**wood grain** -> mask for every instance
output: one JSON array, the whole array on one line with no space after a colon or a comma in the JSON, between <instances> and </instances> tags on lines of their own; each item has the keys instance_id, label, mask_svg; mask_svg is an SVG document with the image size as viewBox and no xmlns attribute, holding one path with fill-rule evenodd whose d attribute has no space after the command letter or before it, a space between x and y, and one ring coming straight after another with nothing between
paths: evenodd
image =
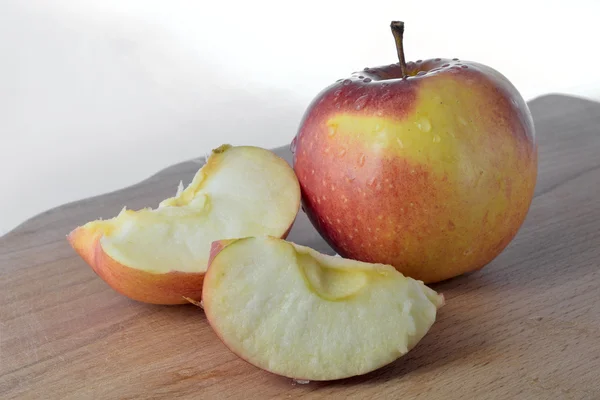
<instances>
[{"instance_id":1,"label":"wood grain","mask_svg":"<svg viewBox=\"0 0 600 400\"><path fill-rule=\"evenodd\" d=\"M224 347L210 329L201 310L194 306L155 306L132 302L110 289L69 247L64 236L74 227L89 220L116 214L126 204L130 209L157 205L160 200L175 193L179 179L188 183L202 161L187 162L168 169L133 187L63 206L31 219L0 239L0 399L112 399L329 398L510 399L600 399L600 104L573 97L550 95L531 101L540 147L540 172L536 193L527 221L511 245L484 270L432 286L446 295L447 303L431 331L413 351L393 364L365 376L340 381L302 385L268 373L243 362ZM325 252L331 252L301 213L289 239ZM289 160L287 148L277 150Z\"/></svg>"}]
</instances>

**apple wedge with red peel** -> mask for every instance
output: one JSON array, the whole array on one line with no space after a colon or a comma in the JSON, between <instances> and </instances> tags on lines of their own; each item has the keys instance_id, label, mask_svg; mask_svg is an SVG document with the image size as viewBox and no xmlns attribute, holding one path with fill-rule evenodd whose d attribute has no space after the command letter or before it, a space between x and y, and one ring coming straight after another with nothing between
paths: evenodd
<instances>
[{"instance_id":1,"label":"apple wedge with red peel","mask_svg":"<svg viewBox=\"0 0 600 400\"><path fill-rule=\"evenodd\" d=\"M408 352L424 337L436 319L437 311L444 303L443 297L421 282L404 276L390 265L366 263L322 254L310 248L272 237L251 237L214 245L203 287L203 304L208 321L215 332L231 351L255 366L279 375L300 380L335 380L368 373L394 361Z\"/></svg>"},{"instance_id":2,"label":"apple wedge with red peel","mask_svg":"<svg viewBox=\"0 0 600 400\"><path fill-rule=\"evenodd\" d=\"M206 163L197 173L188 187L179 191L175 197L162 201L156 209L124 210L113 219L92 221L73 230L67 238L73 248L111 288L132 299L153 304L186 304L189 300L200 301L203 281L207 266L212 242L223 239L265 235L286 238L300 208L300 190L296 176L287 162L272 152L258 147L224 145L213 151Z\"/></svg>"}]
</instances>

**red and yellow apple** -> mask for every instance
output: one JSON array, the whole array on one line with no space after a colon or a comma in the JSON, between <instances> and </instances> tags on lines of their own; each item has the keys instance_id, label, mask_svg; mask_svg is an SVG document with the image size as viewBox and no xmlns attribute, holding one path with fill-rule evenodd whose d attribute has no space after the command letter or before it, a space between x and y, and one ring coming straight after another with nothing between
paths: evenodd
<instances>
[{"instance_id":1,"label":"red and yellow apple","mask_svg":"<svg viewBox=\"0 0 600 400\"><path fill-rule=\"evenodd\" d=\"M116 217L106 220L95 220L73 230L68 236L68 241L75 250L108 285L125 296L138 301L157 304L180 304L200 301L204 276L207 266L212 241L255 235L267 235L285 238L292 226L300 206L300 194L299 185L292 169L287 162L270 151L256 147L224 145L213 151L207 162L196 174L189 186L173 197L162 201L156 209L124 210Z\"/></svg>"},{"instance_id":2,"label":"red and yellow apple","mask_svg":"<svg viewBox=\"0 0 600 400\"><path fill-rule=\"evenodd\" d=\"M402 47L403 23L392 22L400 63L365 69L324 89L308 107L293 142L294 168L301 186L303 206L311 222L332 247L342 256L363 261L394 265L400 272L428 283L444 280L485 266L501 252L515 236L524 221L532 199L537 176L537 146L532 118L526 102L508 79L492 68L475 62L441 58L405 63Z\"/></svg>"},{"instance_id":3,"label":"red and yellow apple","mask_svg":"<svg viewBox=\"0 0 600 400\"><path fill-rule=\"evenodd\" d=\"M390 265L372 264L325 255L309 248L280 239L262 236L214 243L204 284L203 303L207 319L217 335L233 352L253 365L276 374L301 380L334 380L367 373L394 361L410 351L428 332L436 319L437 311L444 303L443 296L416 280L404 276Z\"/></svg>"}]
</instances>

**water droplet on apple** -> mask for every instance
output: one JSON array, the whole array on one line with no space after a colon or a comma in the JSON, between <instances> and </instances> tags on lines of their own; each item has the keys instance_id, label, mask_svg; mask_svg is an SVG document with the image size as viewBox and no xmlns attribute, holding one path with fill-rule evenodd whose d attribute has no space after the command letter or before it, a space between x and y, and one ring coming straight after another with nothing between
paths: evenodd
<instances>
[{"instance_id":1,"label":"water droplet on apple","mask_svg":"<svg viewBox=\"0 0 600 400\"><path fill-rule=\"evenodd\" d=\"M387 87L388 86L390 85L387 83L382 83L381 86L383 88Z\"/></svg>"},{"instance_id":2,"label":"water droplet on apple","mask_svg":"<svg viewBox=\"0 0 600 400\"><path fill-rule=\"evenodd\" d=\"M438 62L441 61L441 58L436 58L434 61Z\"/></svg>"},{"instance_id":3,"label":"water droplet on apple","mask_svg":"<svg viewBox=\"0 0 600 400\"><path fill-rule=\"evenodd\" d=\"M344 85L349 85L352 81L349 79L345 79L343 82Z\"/></svg>"},{"instance_id":4,"label":"water droplet on apple","mask_svg":"<svg viewBox=\"0 0 600 400\"><path fill-rule=\"evenodd\" d=\"M426 74L426 72L424 71L419 71L417 74L417 76L422 76Z\"/></svg>"},{"instance_id":5,"label":"water droplet on apple","mask_svg":"<svg viewBox=\"0 0 600 400\"><path fill-rule=\"evenodd\" d=\"M423 61L420 59L416 61L416 63L420 63Z\"/></svg>"},{"instance_id":6,"label":"water droplet on apple","mask_svg":"<svg viewBox=\"0 0 600 400\"><path fill-rule=\"evenodd\" d=\"M364 70L366 72L370 71L370 68L369 67L365 67Z\"/></svg>"},{"instance_id":7,"label":"water droplet on apple","mask_svg":"<svg viewBox=\"0 0 600 400\"><path fill-rule=\"evenodd\" d=\"M443 63L442 68L445 68L449 66L449 64L447 63L445 64L444 65Z\"/></svg>"},{"instance_id":8,"label":"water droplet on apple","mask_svg":"<svg viewBox=\"0 0 600 400\"><path fill-rule=\"evenodd\" d=\"M292 141L290 145L290 151L295 154L297 141L297 136L295 136Z\"/></svg>"},{"instance_id":9,"label":"water droplet on apple","mask_svg":"<svg viewBox=\"0 0 600 400\"><path fill-rule=\"evenodd\" d=\"M368 83L372 81L372 79L370 78L365 78L363 81L363 82Z\"/></svg>"},{"instance_id":10,"label":"water droplet on apple","mask_svg":"<svg viewBox=\"0 0 600 400\"><path fill-rule=\"evenodd\" d=\"M451 60L455 61L459 61L459 59L458 58L454 58Z\"/></svg>"},{"instance_id":11,"label":"water droplet on apple","mask_svg":"<svg viewBox=\"0 0 600 400\"><path fill-rule=\"evenodd\" d=\"M426 118L422 117L424 118L420 118L417 122L417 126L421 131L426 132L428 132L432 129L430 121Z\"/></svg>"},{"instance_id":12,"label":"water droplet on apple","mask_svg":"<svg viewBox=\"0 0 600 400\"><path fill-rule=\"evenodd\" d=\"M359 79L363 79L365 77L361 75L358 76Z\"/></svg>"},{"instance_id":13,"label":"water droplet on apple","mask_svg":"<svg viewBox=\"0 0 600 400\"><path fill-rule=\"evenodd\" d=\"M361 154L360 158L359 156L358 164L360 167L364 166L365 160L365 155L363 154Z\"/></svg>"},{"instance_id":14,"label":"water droplet on apple","mask_svg":"<svg viewBox=\"0 0 600 400\"><path fill-rule=\"evenodd\" d=\"M469 67L466 65L462 65L461 68L466 69Z\"/></svg>"},{"instance_id":15,"label":"water droplet on apple","mask_svg":"<svg viewBox=\"0 0 600 400\"><path fill-rule=\"evenodd\" d=\"M334 92L334 96L337 97L343 92L341 91L343 90L339 89Z\"/></svg>"},{"instance_id":16,"label":"water droplet on apple","mask_svg":"<svg viewBox=\"0 0 600 400\"><path fill-rule=\"evenodd\" d=\"M328 135L329 137L333 137L336 133L336 128L338 128L334 125L329 125L328 128Z\"/></svg>"},{"instance_id":17,"label":"water droplet on apple","mask_svg":"<svg viewBox=\"0 0 600 400\"><path fill-rule=\"evenodd\" d=\"M367 103L369 99L369 96L367 94L360 96L355 102L355 106L356 110L361 110Z\"/></svg>"},{"instance_id":18,"label":"water droplet on apple","mask_svg":"<svg viewBox=\"0 0 600 400\"><path fill-rule=\"evenodd\" d=\"M441 141L441 137L440 136L436 134L436 135L433 136L433 142L435 143L439 143Z\"/></svg>"}]
</instances>

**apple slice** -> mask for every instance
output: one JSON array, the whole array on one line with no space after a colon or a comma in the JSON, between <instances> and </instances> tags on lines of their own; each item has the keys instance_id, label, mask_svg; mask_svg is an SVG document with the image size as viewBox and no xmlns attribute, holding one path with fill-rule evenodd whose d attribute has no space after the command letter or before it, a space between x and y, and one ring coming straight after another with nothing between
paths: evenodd
<instances>
[{"instance_id":1,"label":"apple slice","mask_svg":"<svg viewBox=\"0 0 600 400\"><path fill-rule=\"evenodd\" d=\"M300 380L330 380L365 374L392 362L408 352L422 339L435 321L437 310L443 303L443 297L419 281L406 277L390 265L366 263L322 254L312 249L277 238L255 237L214 244L203 288L203 304L208 321L218 336L230 350L253 365L276 374Z\"/></svg>"},{"instance_id":2,"label":"apple slice","mask_svg":"<svg viewBox=\"0 0 600 400\"><path fill-rule=\"evenodd\" d=\"M296 176L287 162L268 150L256 147L224 145L214 150L204 166L198 171L190 185L184 190L180 189L175 197L162 201L156 209L145 208L138 211L124 210L113 219L93 221L75 229L68 235L68 241L81 257L114 289L124 295L138 301L157 304L184 304L190 299L199 302L212 241L223 239L265 235L286 238L300 207L300 189Z\"/></svg>"}]
</instances>

